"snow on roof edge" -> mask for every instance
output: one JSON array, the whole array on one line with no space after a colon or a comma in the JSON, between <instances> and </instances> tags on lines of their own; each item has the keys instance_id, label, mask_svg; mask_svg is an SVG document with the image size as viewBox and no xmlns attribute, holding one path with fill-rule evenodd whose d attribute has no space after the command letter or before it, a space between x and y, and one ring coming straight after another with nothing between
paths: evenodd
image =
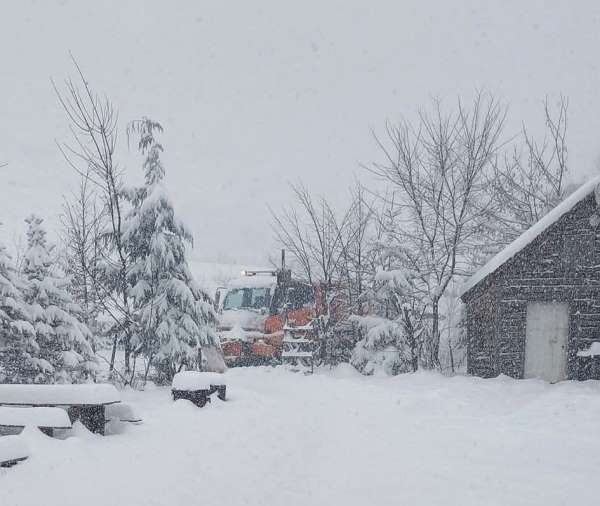
<instances>
[{"instance_id":1,"label":"snow on roof edge","mask_svg":"<svg viewBox=\"0 0 600 506\"><path fill-rule=\"evenodd\" d=\"M226 286L228 289L245 288L271 288L277 284L277 277L272 275L264 274L257 274L255 275L242 276L232 279L227 282Z\"/></svg>"},{"instance_id":2,"label":"snow on roof edge","mask_svg":"<svg viewBox=\"0 0 600 506\"><path fill-rule=\"evenodd\" d=\"M583 184L537 222L524 232L505 248L498 253L481 268L477 271L462 285L459 295L461 297L494 272L505 263L518 253L563 216L570 211L581 201L593 192L595 188L600 182L600 176L596 176Z\"/></svg>"}]
</instances>

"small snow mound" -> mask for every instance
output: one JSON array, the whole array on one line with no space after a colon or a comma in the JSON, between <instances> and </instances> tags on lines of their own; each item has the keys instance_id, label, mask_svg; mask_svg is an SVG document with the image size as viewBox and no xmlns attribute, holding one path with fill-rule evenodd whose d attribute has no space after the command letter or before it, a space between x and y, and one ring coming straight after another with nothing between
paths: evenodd
<instances>
[{"instance_id":1,"label":"small snow mound","mask_svg":"<svg viewBox=\"0 0 600 506\"><path fill-rule=\"evenodd\" d=\"M77 420L73 424L71 431L71 435L77 437L84 439L91 439L101 437L100 435L92 433L81 421Z\"/></svg>"},{"instance_id":2,"label":"small snow mound","mask_svg":"<svg viewBox=\"0 0 600 506\"><path fill-rule=\"evenodd\" d=\"M174 400L173 406L176 411L183 413L190 412L192 411L197 412L198 410L197 406L192 402L186 399L179 399L175 401Z\"/></svg>"},{"instance_id":3,"label":"small snow mound","mask_svg":"<svg viewBox=\"0 0 600 506\"><path fill-rule=\"evenodd\" d=\"M516 381L518 381L514 378L505 374L500 374L494 378L495 381L507 383L512 383Z\"/></svg>"},{"instance_id":4,"label":"small snow mound","mask_svg":"<svg viewBox=\"0 0 600 506\"><path fill-rule=\"evenodd\" d=\"M129 423L119 421L119 420L112 419L108 420L105 426L105 435L117 435L126 433L130 430Z\"/></svg>"},{"instance_id":5,"label":"small snow mound","mask_svg":"<svg viewBox=\"0 0 600 506\"><path fill-rule=\"evenodd\" d=\"M145 383L145 384L141 390L144 391L148 392L151 391L156 391L158 388L154 382L149 380Z\"/></svg>"},{"instance_id":6,"label":"small snow mound","mask_svg":"<svg viewBox=\"0 0 600 506\"><path fill-rule=\"evenodd\" d=\"M341 363L332 369L330 375L335 378L345 379L350 378L363 377L356 369L356 368L349 364L345 363Z\"/></svg>"},{"instance_id":7,"label":"small snow mound","mask_svg":"<svg viewBox=\"0 0 600 506\"><path fill-rule=\"evenodd\" d=\"M23 437L14 435L4 436L0 437L0 462L6 462L23 459L29 457L30 453L28 445Z\"/></svg>"}]
</instances>

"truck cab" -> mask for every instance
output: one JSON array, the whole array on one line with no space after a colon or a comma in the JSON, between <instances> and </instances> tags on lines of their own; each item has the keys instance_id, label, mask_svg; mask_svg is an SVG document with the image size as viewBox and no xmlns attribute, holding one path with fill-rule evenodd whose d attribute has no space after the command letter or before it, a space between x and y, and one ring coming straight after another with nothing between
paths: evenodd
<instances>
[{"instance_id":1,"label":"truck cab","mask_svg":"<svg viewBox=\"0 0 600 506\"><path fill-rule=\"evenodd\" d=\"M312 285L292 279L291 271L284 269L258 271L243 271L241 277L231 280L226 287L218 289L215 298L218 315L218 330L225 361L228 366L247 365L263 365L276 363L280 360L283 337L283 330L285 323L301 326L309 324L315 316L315 300Z\"/></svg>"}]
</instances>

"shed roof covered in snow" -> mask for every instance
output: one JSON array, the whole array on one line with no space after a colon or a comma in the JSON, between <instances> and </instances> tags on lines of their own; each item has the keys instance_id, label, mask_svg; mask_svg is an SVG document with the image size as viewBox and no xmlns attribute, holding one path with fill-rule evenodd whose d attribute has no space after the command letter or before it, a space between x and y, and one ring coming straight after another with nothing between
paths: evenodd
<instances>
[{"instance_id":1,"label":"shed roof covered in snow","mask_svg":"<svg viewBox=\"0 0 600 506\"><path fill-rule=\"evenodd\" d=\"M275 286L277 282L277 277L270 273L264 273L247 275L243 275L228 282L227 287L231 289L242 288L271 288Z\"/></svg>"},{"instance_id":2,"label":"shed roof covered in snow","mask_svg":"<svg viewBox=\"0 0 600 506\"><path fill-rule=\"evenodd\" d=\"M586 182L537 222L511 243L488 261L484 266L475 273L465 282L461 288L460 295L462 296L492 274L500 267L531 243L535 239L554 224L562 217L574 208L580 202L594 192L600 184L600 175Z\"/></svg>"}]
</instances>

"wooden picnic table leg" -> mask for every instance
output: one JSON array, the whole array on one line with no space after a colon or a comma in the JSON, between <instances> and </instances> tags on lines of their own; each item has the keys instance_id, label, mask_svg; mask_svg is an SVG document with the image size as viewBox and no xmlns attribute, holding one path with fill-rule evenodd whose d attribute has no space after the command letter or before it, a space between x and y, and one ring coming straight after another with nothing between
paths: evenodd
<instances>
[{"instance_id":1,"label":"wooden picnic table leg","mask_svg":"<svg viewBox=\"0 0 600 506\"><path fill-rule=\"evenodd\" d=\"M54 429L51 427L39 427L39 430L46 435L50 437L53 437L54 435Z\"/></svg>"},{"instance_id":2,"label":"wooden picnic table leg","mask_svg":"<svg viewBox=\"0 0 600 506\"><path fill-rule=\"evenodd\" d=\"M172 392L173 400L185 399L190 401L199 407L204 407L210 400L210 390L173 390Z\"/></svg>"},{"instance_id":3,"label":"wooden picnic table leg","mask_svg":"<svg viewBox=\"0 0 600 506\"><path fill-rule=\"evenodd\" d=\"M71 406L68 411L71 422L78 420L89 430L94 433L104 435L105 433L105 405L83 405L81 406Z\"/></svg>"}]
</instances>

